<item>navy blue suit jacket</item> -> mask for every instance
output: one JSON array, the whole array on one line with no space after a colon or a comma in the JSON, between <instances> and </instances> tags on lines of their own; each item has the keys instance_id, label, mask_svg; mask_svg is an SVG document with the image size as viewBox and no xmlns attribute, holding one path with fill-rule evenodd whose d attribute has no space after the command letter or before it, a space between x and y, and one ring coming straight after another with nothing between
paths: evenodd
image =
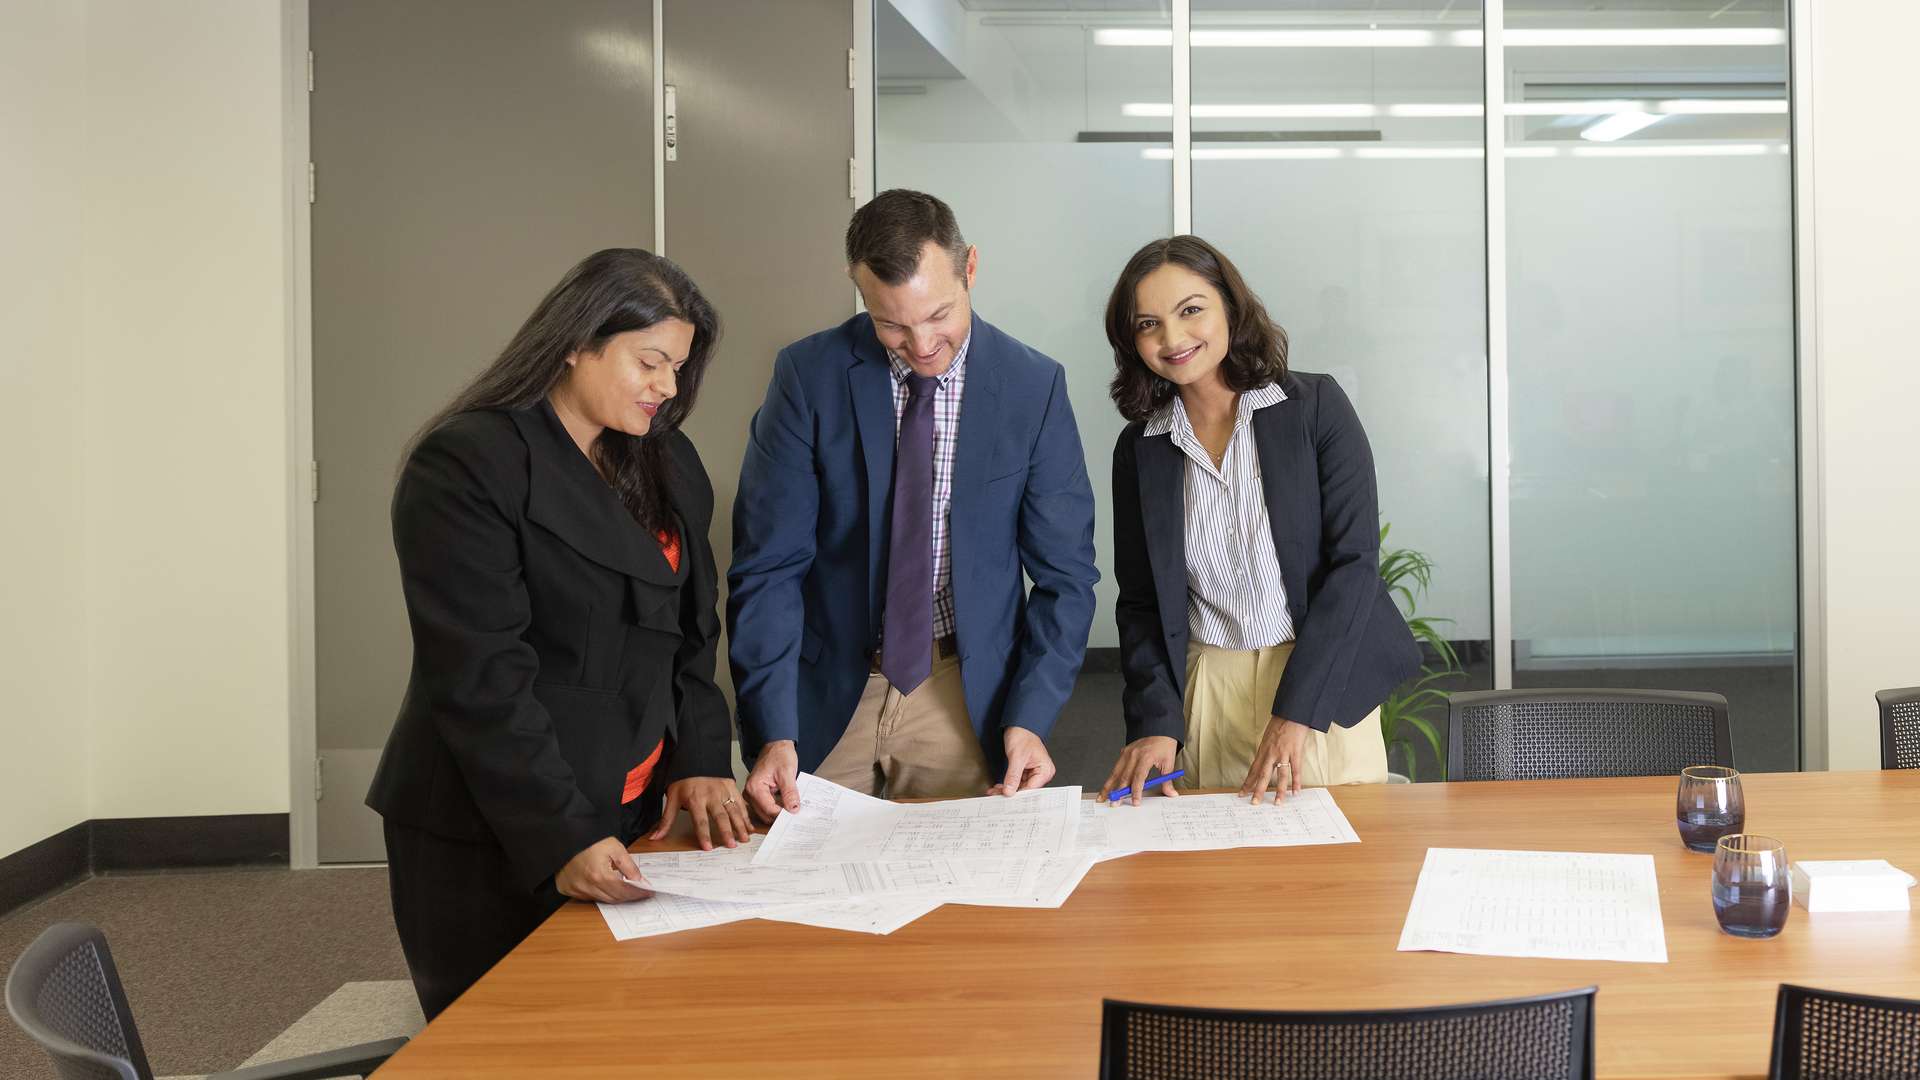
<instances>
[{"instance_id":1,"label":"navy blue suit jacket","mask_svg":"<svg viewBox=\"0 0 1920 1080\"><path fill-rule=\"evenodd\" d=\"M1296 637L1271 713L1321 731L1358 722L1419 667L1419 652L1403 617L1378 576L1379 528L1375 472L1367 439L1352 405L1330 376L1291 372L1280 382L1287 399L1254 412L1251 426L1261 466L1262 486ZM1184 518L1184 455L1169 435L1143 437L1144 422L1123 429L1114 452L1115 573L1119 594L1116 611L1124 675L1123 710L1129 741L1154 734L1185 741L1183 709L1189 629Z\"/></svg>"},{"instance_id":2,"label":"navy blue suit jacket","mask_svg":"<svg viewBox=\"0 0 1920 1080\"><path fill-rule=\"evenodd\" d=\"M884 605L896 423L891 369L868 316L864 314L782 349L764 402L751 423L734 510L734 546L727 617L743 753L750 763L766 742L794 739L803 771L817 767L844 732L869 674ZM1002 727L1019 726L1046 737L1070 694L1081 666L1094 610L1093 499L1061 366L975 315L967 358L950 511L951 574L959 658L968 712L991 767L1004 760Z\"/></svg>"}]
</instances>

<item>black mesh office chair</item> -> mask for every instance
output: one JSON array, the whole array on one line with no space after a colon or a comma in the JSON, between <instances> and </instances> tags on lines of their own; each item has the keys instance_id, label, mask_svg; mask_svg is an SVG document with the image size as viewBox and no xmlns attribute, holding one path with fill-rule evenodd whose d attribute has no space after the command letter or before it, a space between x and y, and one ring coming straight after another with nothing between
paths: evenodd
<instances>
[{"instance_id":1,"label":"black mesh office chair","mask_svg":"<svg viewBox=\"0 0 1920 1080\"><path fill-rule=\"evenodd\" d=\"M1876 697L1880 711L1882 738L1882 769L1905 769L1920 768L1920 687L1878 691Z\"/></svg>"},{"instance_id":2,"label":"black mesh office chair","mask_svg":"<svg viewBox=\"0 0 1920 1080\"><path fill-rule=\"evenodd\" d=\"M1449 780L1501 780L1676 775L1690 765L1733 765L1727 703L1722 695L1700 692L1618 689L1531 689L1523 690L1459 692L1449 697Z\"/></svg>"},{"instance_id":3,"label":"black mesh office chair","mask_svg":"<svg viewBox=\"0 0 1920 1080\"><path fill-rule=\"evenodd\" d=\"M47 929L24 951L9 973L5 988L6 1009L14 1022L49 1054L63 1080L154 1080L105 938L96 928L79 923L60 923ZM320 1080L369 1074L407 1042L403 1037L216 1074L207 1080Z\"/></svg>"},{"instance_id":4,"label":"black mesh office chair","mask_svg":"<svg viewBox=\"0 0 1920 1080\"><path fill-rule=\"evenodd\" d=\"M1770 1072L1770 1080L1920 1080L1920 1001L1834 992L1784 984L1779 989Z\"/></svg>"},{"instance_id":5,"label":"black mesh office chair","mask_svg":"<svg viewBox=\"0 0 1920 1080\"><path fill-rule=\"evenodd\" d=\"M1521 1080L1590 1080L1594 1076L1593 1047L1594 987L1537 997L1454 1006L1391 1010L1330 1012L1271 1012L1103 1002L1101 1080Z\"/></svg>"}]
</instances>

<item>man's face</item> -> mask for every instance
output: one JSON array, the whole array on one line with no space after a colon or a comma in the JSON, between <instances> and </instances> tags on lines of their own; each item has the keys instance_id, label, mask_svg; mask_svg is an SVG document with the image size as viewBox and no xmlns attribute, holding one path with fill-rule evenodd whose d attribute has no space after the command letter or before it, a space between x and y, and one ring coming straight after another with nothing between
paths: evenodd
<instances>
[{"instance_id":1,"label":"man's face","mask_svg":"<svg viewBox=\"0 0 1920 1080\"><path fill-rule=\"evenodd\" d=\"M946 373L971 329L970 290L977 271L977 249L969 247L964 268L957 268L947 252L930 241L922 249L915 273L900 285L883 284L863 263L852 266L851 273L873 322L877 337L884 347L907 362L921 376L935 376Z\"/></svg>"}]
</instances>

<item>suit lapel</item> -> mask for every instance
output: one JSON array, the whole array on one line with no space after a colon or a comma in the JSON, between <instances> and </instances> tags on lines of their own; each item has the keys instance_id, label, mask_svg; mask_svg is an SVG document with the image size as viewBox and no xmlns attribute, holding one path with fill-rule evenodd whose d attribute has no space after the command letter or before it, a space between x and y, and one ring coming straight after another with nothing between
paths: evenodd
<instances>
[{"instance_id":1,"label":"suit lapel","mask_svg":"<svg viewBox=\"0 0 1920 1080\"><path fill-rule=\"evenodd\" d=\"M1185 563L1185 514L1184 481L1186 458L1170 435L1139 438L1135 444L1140 503L1147 550L1163 626L1184 636L1187 626L1187 577ZM1185 656L1170 656L1176 679L1183 691Z\"/></svg>"},{"instance_id":2,"label":"suit lapel","mask_svg":"<svg viewBox=\"0 0 1920 1080\"><path fill-rule=\"evenodd\" d=\"M951 555L951 578L957 621L964 606L959 598L968 595L974 568L971 532L963 526L973 519L989 474L998 430L996 419L1000 414L1000 371L997 332L976 314L964 370L964 380L953 471L948 533Z\"/></svg>"},{"instance_id":3,"label":"suit lapel","mask_svg":"<svg viewBox=\"0 0 1920 1080\"><path fill-rule=\"evenodd\" d=\"M889 508L897 432L892 374L884 351L874 335L871 322L863 317L854 327L854 353L847 377L852 405L867 474L868 561L870 625L879 625L890 531Z\"/></svg>"},{"instance_id":4,"label":"suit lapel","mask_svg":"<svg viewBox=\"0 0 1920 1080\"><path fill-rule=\"evenodd\" d=\"M1305 429L1305 410L1300 406L1296 388L1282 384L1288 395L1284 400L1253 412L1252 427L1261 466L1261 484L1276 552L1290 607L1297 612L1306 595L1308 568L1299 562L1300 544L1290 542L1289 526L1300 500L1288 498L1288 485L1307 482L1310 477L1298 475L1303 464L1295 450L1310 445ZM1318 476L1315 470L1310 478L1317 493Z\"/></svg>"},{"instance_id":5,"label":"suit lapel","mask_svg":"<svg viewBox=\"0 0 1920 1080\"><path fill-rule=\"evenodd\" d=\"M630 513L571 438L548 402L543 400L535 406L508 412L530 452L529 499L526 515L588 559L628 576L667 586L676 586L685 575L670 568L656 543L636 526Z\"/></svg>"}]
</instances>

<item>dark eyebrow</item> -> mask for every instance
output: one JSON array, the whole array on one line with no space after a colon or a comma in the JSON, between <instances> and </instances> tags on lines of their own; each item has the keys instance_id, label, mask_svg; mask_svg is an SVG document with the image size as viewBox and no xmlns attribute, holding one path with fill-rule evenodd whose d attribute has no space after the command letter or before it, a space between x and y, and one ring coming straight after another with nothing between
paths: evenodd
<instances>
[{"instance_id":1,"label":"dark eyebrow","mask_svg":"<svg viewBox=\"0 0 1920 1080\"><path fill-rule=\"evenodd\" d=\"M1196 299L1204 299L1204 294L1190 294L1174 304L1172 310L1177 311L1181 308L1186 305L1188 301ZM1149 313L1136 313L1134 317L1136 322L1142 318L1155 318L1159 317Z\"/></svg>"}]
</instances>

